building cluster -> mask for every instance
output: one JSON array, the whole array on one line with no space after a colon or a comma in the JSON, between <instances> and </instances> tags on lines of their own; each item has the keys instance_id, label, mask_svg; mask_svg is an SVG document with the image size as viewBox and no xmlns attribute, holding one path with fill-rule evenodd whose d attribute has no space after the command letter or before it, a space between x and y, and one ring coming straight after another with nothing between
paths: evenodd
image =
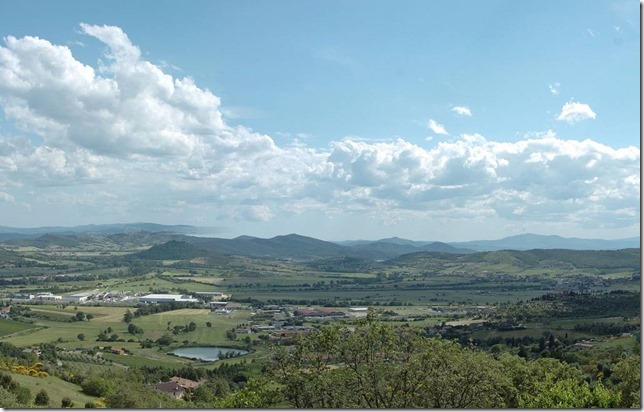
<instances>
[{"instance_id":1,"label":"building cluster","mask_svg":"<svg viewBox=\"0 0 644 412\"><path fill-rule=\"evenodd\" d=\"M206 301L211 309L225 307L228 302L224 299L230 298L230 295L226 295L220 292L196 292L195 294L199 298L177 294L149 294L142 296L138 296L142 293L126 291L107 291L101 292L97 290L91 291L78 292L68 295L55 295L50 292L46 292L34 294L22 293L14 293L11 297L12 299L39 302L66 302L80 304L89 302L100 303L105 303L120 302L138 299L138 302L147 303L192 302L196 303Z\"/></svg>"}]
</instances>

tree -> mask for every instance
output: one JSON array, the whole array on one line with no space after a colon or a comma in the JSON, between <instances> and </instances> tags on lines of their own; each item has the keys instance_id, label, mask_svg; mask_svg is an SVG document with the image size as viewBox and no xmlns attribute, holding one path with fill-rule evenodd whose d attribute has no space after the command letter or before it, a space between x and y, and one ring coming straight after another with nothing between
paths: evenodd
<instances>
[{"instance_id":1,"label":"tree","mask_svg":"<svg viewBox=\"0 0 644 412\"><path fill-rule=\"evenodd\" d=\"M88 395L98 397L104 397L108 395L114 391L116 387L116 383L114 381L101 377L96 376L84 379L80 386L81 386L83 392Z\"/></svg>"},{"instance_id":2,"label":"tree","mask_svg":"<svg viewBox=\"0 0 644 412\"><path fill-rule=\"evenodd\" d=\"M129 323L128 328L128 332L133 335L143 333L143 329L139 327L132 323Z\"/></svg>"},{"instance_id":3,"label":"tree","mask_svg":"<svg viewBox=\"0 0 644 412\"><path fill-rule=\"evenodd\" d=\"M61 408L72 408L74 404L70 397L64 397L61 401Z\"/></svg>"},{"instance_id":4,"label":"tree","mask_svg":"<svg viewBox=\"0 0 644 412\"><path fill-rule=\"evenodd\" d=\"M222 399L215 402L215 408L230 409L234 408L255 409L260 409L269 408L277 404L280 399L278 392L268 380L264 379L250 379L247 383L246 387L229 395Z\"/></svg>"},{"instance_id":5,"label":"tree","mask_svg":"<svg viewBox=\"0 0 644 412\"><path fill-rule=\"evenodd\" d=\"M536 383L532 391L527 393L521 394L519 398L519 408L555 408L559 409L564 408L617 408L620 400L620 393L614 393L606 389L600 382L596 382L595 387L591 389L587 381L580 382L575 379L570 379L556 380L551 375L547 375L546 380Z\"/></svg>"},{"instance_id":6,"label":"tree","mask_svg":"<svg viewBox=\"0 0 644 412\"><path fill-rule=\"evenodd\" d=\"M618 381L616 386L621 395L620 408L641 408L641 360L640 355L632 355L623 359L615 365L612 376Z\"/></svg>"},{"instance_id":7,"label":"tree","mask_svg":"<svg viewBox=\"0 0 644 412\"><path fill-rule=\"evenodd\" d=\"M491 356L483 352L460 346L457 342L436 338L423 337L417 329L409 327L396 327L376 321L375 315L372 311L365 319L356 325L354 331L336 326L327 327L306 336L297 336L294 351L280 349L266 369L283 387L282 395L297 408L380 408L395 409L418 408L488 408L505 406L505 395L511 382Z\"/></svg>"},{"instance_id":8,"label":"tree","mask_svg":"<svg viewBox=\"0 0 644 412\"><path fill-rule=\"evenodd\" d=\"M78 311L75 315L75 320L77 321L81 321L85 320L85 315L82 311Z\"/></svg>"},{"instance_id":9,"label":"tree","mask_svg":"<svg viewBox=\"0 0 644 412\"><path fill-rule=\"evenodd\" d=\"M551 334L548 341L548 348L550 349L554 349L556 345L556 341L555 340L554 335Z\"/></svg>"},{"instance_id":10,"label":"tree","mask_svg":"<svg viewBox=\"0 0 644 412\"><path fill-rule=\"evenodd\" d=\"M134 315L130 312L129 308L124 315L123 317L123 321L126 323L130 323L134 317Z\"/></svg>"},{"instance_id":11,"label":"tree","mask_svg":"<svg viewBox=\"0 0 644 412\"><path fill-rule=\"evenodd\" d=\"M212 328L212 323L208 321L207 323L206 321L206 326L210 328L211 326Z\"/></svg>"},{"instance_id":12,"label":"tree","mask_svg":"<svg viewBox=\"0 0 644 412\"><path fill-rule=\"evenodd\" d=\"M167 346L172 344L173 343L173 339L170 335L164 334L162 337L157 339L156 342L159 346Z\"/></svg>"},{"instance_id":13,"label":"tree","mask_svg":"<svg viewBox=\"0 0 644 412\"><path fill-rule=\"evenodd\" d=\"M85 317L87 321L91 321L94 317L94 315L90 313L91 314L86 314Z\"/></svg>"},{"instance_id":14,"label":"tree","mask_svg":"<svg viewBox=\"0 0 644 412\"><path fill-rule=\"evenodd\" d=\"M1 386L0 387L0 408L15 408L26 407L19 403L16 397L13 393Z\"/></svg>"},{"instance_id":15,"label":"tree","mask_svg":"<svg viewBox=\"0 0 644 412\"><path fill-rule=\"evenodd\" d=\"M48 393L43 389L41 389L36 395L34 401L35 405L42 406L48 406L50 401Z\"/></svg>"},{"instance_id":16,"label":"tree","mask_svg":"<svg viewBox=\"0 0 644 412\"><path fill-rule=\"evenodd\" d=\"M80 341L84 341L86 336L84 335L86 334L80 333L77 336L77 337Z\"/></svg>"}]
</instances>

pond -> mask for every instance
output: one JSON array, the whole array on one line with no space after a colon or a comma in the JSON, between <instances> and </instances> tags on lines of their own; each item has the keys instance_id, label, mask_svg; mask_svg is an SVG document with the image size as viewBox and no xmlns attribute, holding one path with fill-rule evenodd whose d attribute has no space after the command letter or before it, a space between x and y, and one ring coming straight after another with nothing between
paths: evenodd
<instances>
[{"instance_id":1,"label":"pond","mask_svg":"<svg viewBox=\"0 0 644 412\"><path fill-rule=\"evenodd\" d=\"M209 347L186 347L178 348L168 353L181 357L192 359L196 359L204 361L214 361L222 358L245 355L248 351L240 349L222 347L213 346Z\"/></svg>"}]
</instances>

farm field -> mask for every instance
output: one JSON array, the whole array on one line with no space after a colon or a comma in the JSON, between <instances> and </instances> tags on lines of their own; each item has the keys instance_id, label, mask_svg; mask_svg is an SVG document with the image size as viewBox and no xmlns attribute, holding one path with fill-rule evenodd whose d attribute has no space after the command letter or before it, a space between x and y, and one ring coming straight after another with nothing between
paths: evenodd
<instances>
[{"instance_id":1,"label":"farm field","mask_svg":"<svg viewBox=\"0 0 644 412\"><path fill-rule=\"evenodd\" d=\"M36 328L37 326L11 320L4 319L0 319L0 337L5 337L9 335L17 334L17 333L30 330Z\"/></svg>"},{"instance_id":2,"label":"farm field","mask_svg":"<svg viewBox=\"0 0 644 412\"><path fill-rule=\"evenodd\" d=\"M484 255L486 261L464 256L457 262L447 254L414 254L386 263L334 258L323 262L243 257L230 258L229 262L174 258L151 260L131 258L139 252L81 250L50 253L37 248L20 251L31 255L33 267L0 269L0 298L11 311L12 320L0 320L0 343L47 353L48 367L58 375L45 378L23 377L15 378L33 391L45 386L57 393L51 405L68 395L79 408L89 399L73 381L75 376L109 375L124 370L145 376L148 387L177 373L219 374L239 367L245 378L262 376L277 347L294 345L297 338L332 325L354 327L365 320L366 313L354 308L371 308L373 315L390 327L413 328L425 336L436 336L496 353L503 351L513 354L526 353L528 358L557 357L577 365L590 375L600 359L611 359L614 364L622 354L631 353L639 341L640 312L632 303L641 288L631 269L579 267L568 264L545 264L537 267L518 262L519 252ZM168 354L175 348L190 346L216 346L249 350L246 355L206 362ZM37 302L10 298L16 293L27 294L50 293L64 297L89 290L93 295L109 293L119 299L93 298L86 302ZM174 307L138 302L139 296L150 294L170 294L196 298L198 302ZM226 309L216 315L198 292L220 292L229 296ZM552 307L564 308L578 301L566 313L547 312ZM612 315L594 309L595 302L603 304ZM324 310L344 314L325 317ZM615 306L623 295L627 306ZM308 317L304 309L322 314Z\"/></svg>"}]
</instances>

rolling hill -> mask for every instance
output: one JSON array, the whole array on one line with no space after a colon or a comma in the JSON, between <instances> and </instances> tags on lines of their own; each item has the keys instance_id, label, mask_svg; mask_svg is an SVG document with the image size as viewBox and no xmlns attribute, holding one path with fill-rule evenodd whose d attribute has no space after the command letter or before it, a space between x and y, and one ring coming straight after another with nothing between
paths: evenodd
<instances>
[{"instance_id":1,"label":"rolling hill","mask_svg":"<svg viewBox=\"0 0 644 412\"><path fill-rule=\"evenodd\" d=\"M618 269L622 268L634 271L640 271L641 254L639 249L627 249L596 251L560 249L534 249L525 251L509 250L482 252L467 254L456 254L432 252L417 252L400 256L394 259L384 262L385 264L400 265L407 265L417 267L424 267L430 262L442 261L446 262L503 264L521 267L547 268L556 267L564 267L572 269Z\"/></svg>"}]
</instances>

